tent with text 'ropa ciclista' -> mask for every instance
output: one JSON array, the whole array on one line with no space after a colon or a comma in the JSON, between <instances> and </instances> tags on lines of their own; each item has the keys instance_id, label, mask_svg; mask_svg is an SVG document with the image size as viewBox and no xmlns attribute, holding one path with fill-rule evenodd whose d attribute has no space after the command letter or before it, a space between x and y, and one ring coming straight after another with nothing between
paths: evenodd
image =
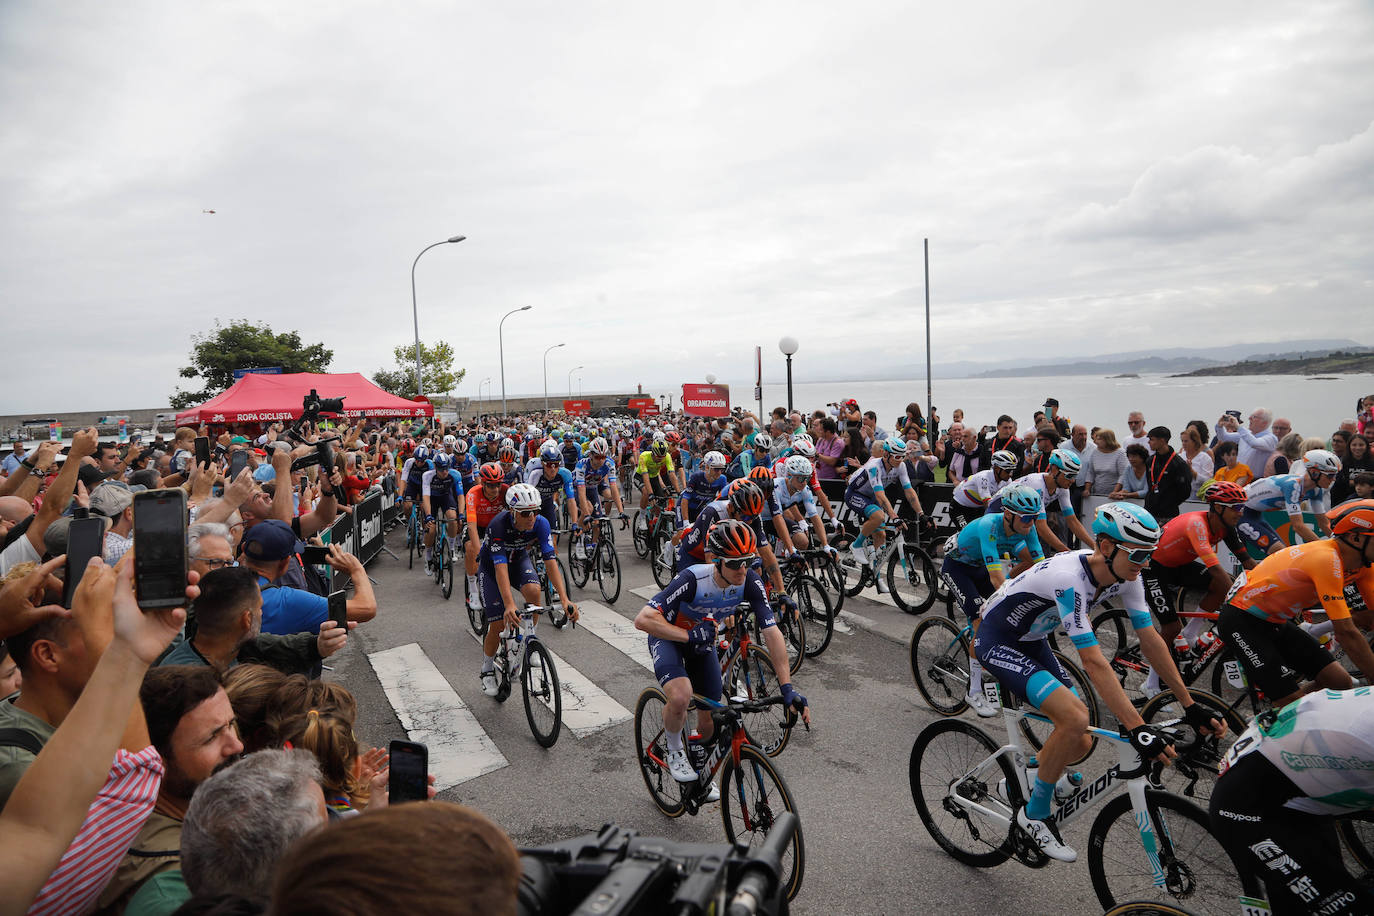
<instances>
[{"instance_id":1,"label":"tent with text 'ropa ciclista'","mask_svg":"<svg viewBox=\"0 0 1374 916\"><path fill-rule=\"evenodd\" d=\"M225 423L291 421L301 416L303 400L313 388L321 398L344 398L344 415L350 418L411 418L433 416L433 407L430 403L414 401L388 393L359 373L297 373L293 374L250 374L243 377L227 390L202 404L179 413L176 418L177 425L192 425Z\"/></svg>"}]
</instances>

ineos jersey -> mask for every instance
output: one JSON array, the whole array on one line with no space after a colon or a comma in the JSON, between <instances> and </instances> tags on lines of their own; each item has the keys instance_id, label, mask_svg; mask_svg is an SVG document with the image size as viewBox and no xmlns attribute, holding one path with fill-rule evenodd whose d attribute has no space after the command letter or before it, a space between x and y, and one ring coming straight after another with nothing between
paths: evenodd
<instances>
[{"instance_id":1,"label":"ineos jersey","mask_svg":"<svg viewBox=\"0 0 1374 916\"><path fill-rule=\"evenodd\" d=\"M648 601L648 605L661 612L667 622L687 631L707 619L719 620L732 615L741 604L749 604L762 627L775 626L762 581L754 570L749 570L743 583L738 586L716 584L714 577L714 564L693 564L677 574L669 585Z\"/></svg>"},{"instance_id":2,"label":"ineos jersey","mask_svg":"<svg viewBox=\"0 0 1374 916\"><path fill-rule=\"evenodd\" d=\"M1124 582L1115 582L1100 590L1089 569L1088 558L1093 552L1087 549L1063 553L1041 561L1002 585L986 600L981 616L985 623L996 622L1009 629L1021 643L1044 639L1061 625L1077 649L1097 645L1091 622L1091 610L1117 595L1129 614L1134 628L1141 629L1152 625L1142 584L1139 578Z\"/></svg>"}]
</instances>

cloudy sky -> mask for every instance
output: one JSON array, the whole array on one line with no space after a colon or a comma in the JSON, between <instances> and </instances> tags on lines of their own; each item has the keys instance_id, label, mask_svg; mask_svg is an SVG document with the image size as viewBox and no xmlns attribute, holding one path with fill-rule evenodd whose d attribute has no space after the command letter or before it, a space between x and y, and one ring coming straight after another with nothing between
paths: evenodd
<instances>
[{"instance_id":1,"label":"cloudy sky","mask_svg":"<svg viewBox=\"0 0 1374 916\"><path fill-rule=\"evenodd\" d=\"M236 317L262 321L333 348L335 372L386 368L394 346L412 339L409 267L423 246L457 233L469 240L429 251L416 270L421 338L450 340L470 374L459 395L498 375L497 321L507 309L534 306L505 322L507 390L539 393L544 347L554 391L580 363L586 391L697 381L708 372L741 386L752 383L753 345L763 344L770 373L780 372L777 338L795 334L807 367L833 374L907 365L924 374L922 238L930 237L936 361L1080 355L1146 347L1327 336L1374 342L1370 230L1374 225L1374 7L1365 2L968 3L272 3L5 2L0 8L0 264L7 346L0 412L131 407L166 403L195 332Z\"/></svg>"}]
</instances>

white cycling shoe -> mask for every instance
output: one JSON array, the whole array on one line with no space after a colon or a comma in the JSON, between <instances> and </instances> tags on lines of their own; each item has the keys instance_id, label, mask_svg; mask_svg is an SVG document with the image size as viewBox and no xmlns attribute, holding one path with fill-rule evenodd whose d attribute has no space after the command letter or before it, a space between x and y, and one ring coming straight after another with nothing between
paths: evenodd
<instances>
[{"instance_id":1,"label":"white cycling shoe","mask_svg":"<svg viewBox=\"0 0 1374 916\"><path fill-rule=\"evenodd\" d=\"M481 672L480 677L483 693L490 697L495 697L499 692L499 682L495 670Z\"/></svg>"},{"instance_id":2,"label":"white cycling shoe","mask_svg":"<svg viewBox=\"0 0 1374 916\"><path fill-rule=\"evenodd\" d=\"M712 803L720 800L721 794L719 788L713 781L709 786L706 796L702 799L703 803Z\"/></svg>"},{"instance_id":3,"label":"white cycling shoe","mask_svg":"<svg viewBox=\"0 0 1374 916\"><path fill-rule=\"evenodd\" d=\"M692 766L685 748L675 750L668 750L665 756L669 771L675 780L681 783L690 783L697 780L698 774Z\"/></svg>"},{"instance_id":4,"label":"white cycling shoe","mask_svg":"<svg viewBox=\"0 0 1374 916\"><path fill-rule=\"evenodd\" d=\"M856 566L861 567L869 565L868 557L865 548L853 546L851 546L850 551L851 557Z\"/></svg>"},{"instance_id":5,"label":"white cycling shoe","mask_svg":"<svg viewBox=\"0 0 1374 916\"><path fill-rule=\"evenodd\" d=\"M966 695L964 699L965 703L974 710L980 718L990 718L996 716L999 710L991 704L983 693L979 692Z\"/></svg>"},{"instance_id":6,"label":"white cycling shoe","mask_svg":"<svg viewBox=\"0 0 1374 916\"><path fill-rule=\"evenodd\" d=\"M1055 826L1049 822L1030 818L1024 806L1016 812L1016 824L1029 835L1045 855L1062 862L1071 863L1077 860L1077 852L1064 843Z\"/></svg>"}]
</instances>

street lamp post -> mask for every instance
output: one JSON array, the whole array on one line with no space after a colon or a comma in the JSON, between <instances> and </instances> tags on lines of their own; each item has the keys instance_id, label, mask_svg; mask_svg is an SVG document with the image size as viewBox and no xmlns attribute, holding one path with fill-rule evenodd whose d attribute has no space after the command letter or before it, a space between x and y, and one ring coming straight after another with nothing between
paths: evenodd
<instances>
[{"instance_id":1,"label":"street lamp post","mask_svg":"<svg viewBox=\"0 0 1374 916\"><path fill-rule=\"evenodd\" d=\"M547 355L551 350L565 346L565 342L550 346L544 352L543 372L544 382L544 411L547 416L548 413L547 365Z\"/></svg>"},{"instance_id":2,"label":"street lamp post","mask_svg":"<svg viewBox=\"0 0 1374 916\"><path fill-rule=\"evenodd\" d=\"M507 415L506 392L504 378L503 333L503 325L505 320L512 315L518 312L529 310L533 307L527 305L510 311L503 316L498 325L498 340L500 363L500 377L502 384L503 400L502 415L503 419Z\"/></svg>"},{"instance_id":3,"label":"street lamp post","mask_svg":"<svg viewBox=\"0 0 1374 916\"><path fill-rule=\"evenodd\" d=\"M481 389L482 385L487 385L488 389L488 394L490 394L490 384L492 380L490 377L485 377L479 384L478 394L479 396L479 411L484 407L484 402L481 395Z\"/></svg>"},{"instance_id":4,"label":"street lamp post","mask_svg":"<svg viewBox=\"0 0 1374 916\"><path fill-rule=\"evenodd\" d=\"M568 393L569 398L572 398L572 374L578 370L586 367L582 366L576 366L569 370L568 375Z\"/></svg>"},{"instance_id":5,"label":"street lamp post","mask_svg":"<svg viewBox=\"0 0 1374 916\"><path fill-rule=\"evenodd\" d=\"M705 380L708 385L714 385L716 381L716 375L708 373L705 377Z\"/></svg>"},{"instance_id":6,"label":"street lamp post","mask_svg":"<svg viewBox=\"0 0 1374 916\"><path fill-rule=\"evenodd\" d=\"M412 265L412 297L415 343L414 355L415 359L415 368L417 395L423 395L420 353L420 345L418 331L418 312L416 298L415 269L419 259L424 253L438 245L456 243L465 240L466 236L458 235L439 242L434 243L421 250Z\"/></svg>"},{"instance_id":7,"label":"street lamp post","mask_svg":"<svg viewBox=\"0 0 1374 916\"><path fill-rule=\"evenodd\" d=\"M799 350L799 343L794 337L786 336L779 340L779 349L786 357L787 389L787 402L789 415L793 409L792 361L792 356Z\"/></svg>"}]
</instances>

